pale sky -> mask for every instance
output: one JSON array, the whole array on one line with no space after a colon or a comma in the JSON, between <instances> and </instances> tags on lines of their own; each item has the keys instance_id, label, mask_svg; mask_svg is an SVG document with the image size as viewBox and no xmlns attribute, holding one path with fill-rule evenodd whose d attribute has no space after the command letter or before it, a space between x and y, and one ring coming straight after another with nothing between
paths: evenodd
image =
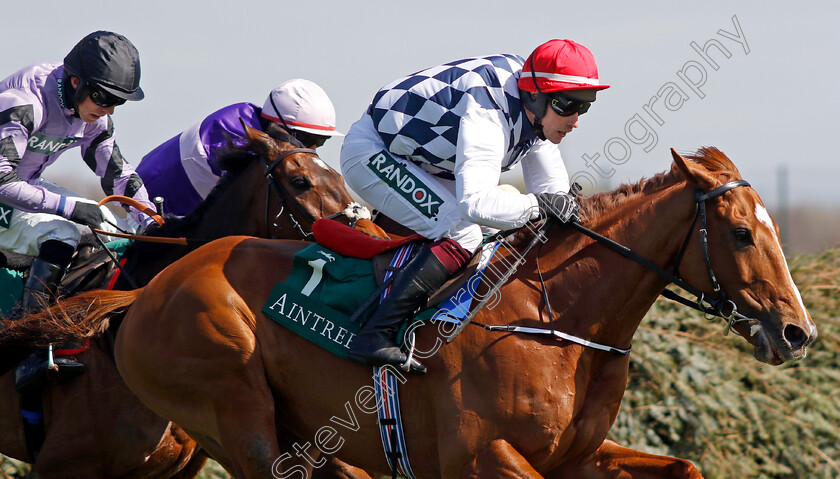
<instances>
[{"instance_id":1,"label":"pale sky","mask_svg":"<svg viewBox=\"0 0 840 479\"><path fill-rule=\"evenodd\" d=\"M840 34L835 24L840 18L838 2L721 1L685 2L663 1L609 2L511 1L298 1L167 1L117 2L113 1L49 2L4 24L0 78L36 61L59 61L86 33L103 28L126 35L140 50L145 100L118 107L114 117L118 144L128 161L136 165L144 154L222 106L246 100L261 106L270 89L289 78L307 78L323 86L336 106L339 131L346 132L363 111L380 86L408 73L457 59L496 53L514 53L526 58L536 45L553 38L569 38L588 46L595 54L602 82L610 84L573 132L560 145L570 175L601 188L635 181L670 168L670 146L687 153L703 146L716 146L728 154L771 209L778 205L777 171L785 167L789 174L789 196L794 204L840 205L840 171L833 143L839 136L833 129L840 100L840 90L830 82L840 78ZM62 156L44 175L67 187L76 182L98 185L98 179L83 165L76 148ZM341 139L332 139L319 151L326 161L337 168Z\"/></svg>"}]
</instances>

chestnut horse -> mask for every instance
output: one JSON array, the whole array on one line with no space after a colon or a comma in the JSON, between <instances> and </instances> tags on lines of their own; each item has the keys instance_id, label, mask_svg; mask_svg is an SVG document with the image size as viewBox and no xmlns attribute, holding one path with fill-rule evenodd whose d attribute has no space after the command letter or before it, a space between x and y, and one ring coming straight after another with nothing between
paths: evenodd
<instances>
[{"instance_id":1,"label":"chestnut horse","mask_svg":"<svg viewBox=\"0 0 840 479\"><path fill-rule=\"evenodd\" d=\"M14 372L5 372L0 379L0 453L31 463L42 477L194 477L207 458L197 452L196 444L181 429L155 414L142 404L124 384L115 367L111 346L105 338L92 340L88 350L78 356L89 367L86 373L70 382L45 388L43 400L46 437L38 459L31 458L25 446L19 398L14 388ZM318 158L314 151L301 149L285 132L272 132L273 136L248 128L249 145L232 149L221 157L221 166L227 173L208 198L185 218L169 218L167 224L150 232L155 236L213 239L235 234L296 239L305 236L314 220L341 212L353 199L345 188L342 177ZM168 265L197 247L135 242L126 253L127 271L137 284L143 285Z\"/></svg>"},{"instance_id":2,"label":"chestnut horse","mask_svg":"<svg viewBox=\"0 0 840 479\"><path fill-rule=\"evenodd\" d=\"M176 422L231 473L240 478L303 477L302 471L287 466L284 457L318 458L316 446L368 471L388 475L376 417L363 410L365 388L370 388L371 369L340 359L273 322L261 312L274 285L289 276L293 255L307 244L230 236L198 249L160 274L141 291L104 293L82 324L68 323L71 334L92 333L109 322L109 316L126 310L114 350L122 378L152 410ZM428 326L417 329L416 343L430 372L402 383L399 393L409 457L416 477L570 478L702 478L690 461L631 450L605 438L618 413L628 376L629 357L551 336L487 331L479 327L465 328L450 344L443 344L452 331ZM726 187L704 202L708 220L699 228L693 221L697 191L711 191L741 177L732 162L715 148L705 148L686 160L673 151L674 165L669 173L583 201L584 225L621 243L651 262L654 269L674 270L690 286L710 298L726 297L750 320L735 322L734 329L752 345L755 358L772 365L804 357L817 331L790 276L775 226L756 192L748 186ZM548 328L547 300L555 317L552 329L616 349L629 349L637 327L669 280L567 228L555 227L541 247L532 249L500 292L503 301L477 312L474 323ZM77 308L71 301L36 318L60 328ZM289 448L276 438L291 436L305 439ZM493 259L496 265L511 263L508 251Z\"/></svg>"}]
</instances>

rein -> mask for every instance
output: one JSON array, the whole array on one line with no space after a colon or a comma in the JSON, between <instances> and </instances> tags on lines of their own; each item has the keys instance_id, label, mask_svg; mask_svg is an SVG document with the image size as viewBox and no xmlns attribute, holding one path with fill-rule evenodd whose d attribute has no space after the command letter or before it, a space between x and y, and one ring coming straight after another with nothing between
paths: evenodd
<instances>
[{"instance_id":1,"label":"rein","mask_svg":"<svg viewBox=\"0 0 840 479\"><path fill-rule=\"evenodd\" d=\"M280 212L275 216L275 220L282 214L286 207L283 192L286 197L291 197L278 179L273 174L274 168L287 157L296 153L308 153L317 154L315 150L304 148L294 148L283 153L269 165L263 164L266 181L267 189L275 195L280 206ZM186 246L191 245L202 245L214 241L211 239L195 239L183 237L174 238L147 236L105 231L97 228L90 228L95 234L128 239L138 241ZM115 201L135 208L150 216L159 225L165 224L163 218L141 203L129 197L118 195L109 195L98 202L100 206L111 201ZM289 210L288 215L293 226L304 240L311 234L304 231L301 225ZM316 220L304 210L294 201L290 201L300 215L312 224ZM269 223L270 194L267 194L265 211L267 228L271 225L278 226L275 222ZM277 239L273 234L270 239ZM340 212L333 216L339 216Z\"/></svg>"},{"instance_id":2,"label":"rein","mask_svg":"<svg viewBox=\"0 0 840 479\"><path fill-rule=\"evenodd\" d=\"M99 235L123 238L132 240L159 243L179 245L185 246L193 244L201 245L209 242L213 240L191 239L182 237L178 238L144 236L125 233L107 231L91 227L92 232L99 242L103 243ZM98 207L110 202L115 202L130 206L142 212L150 217L159 225L163 225L165 222L163 218L154 211L133 198L121 195L109 195L98 202Z\"/></svg>"},{"instance_id":3,"label":"rein","mask_svg":"<svg viewBox=\"0 0 840 479\"><path fill-rule=\"evenodd\" d=\"M549 320L550 329L529 327L513 325L490 325L470 321L478 312L487 300L480 302L461 323L447 339L447 343L452 341L463 329L468 324L473 324L492 332L511 332L515 333L548 335L587 347L619 355L626 355L630 353L630 348L624 349L602 344L588 340L556 330L554 326L554 319L545 283L539 264L539 252L543 243L539 243L537 258L537 270L540 282L542 294ZM546 221L537 231L536 236L519 257L523 258L538 241L544 242L548 232L555 222L551 216ZM511 268L500 281L491 287L491 292L496 291L511 277L515 269ZM492 296L492 293L485 295L485 298Z\"/></svg>"},{"instance_id":4,"label":"rein","mask_svg":"<svg viewBox=\"0 0 840 479\"><path fill-rule=\"evenodd\" d=\"M678 254L673 274L667 271L648 260L640 256L628 248L577 223L569 224L575 229L625 257L638 263L696 297L697 301L692 301L666 288L660 295L704 313L707 319L721 318L727 321L724 336L730 332L734 324L744 321L755 321L755 319L747 317L737 311L735 303L728 298L718 282L713 270L709 253L707 224L706 201L719 196L737 187L750 185L746 180L735 180L713 190L706 192L699 190L695 190L695 214ZM678 269L688 245L690 238L698 219L700 220L700 241L708 276L715 292L720 294L718 299L708 299L703 292L689 284L678 276Z\"/></svg>"},{"instance_id":5,"label":"rein","mask_svg":"<svg viewBox=\"0 0 840 479\"><path fill-rule=\"evenodd\" d=\"M275 235L271 234L271 226L280 227L275 221L269 222L270 216L269 210L270 206L271 194L275 196L280 206L280 210L273 220L277 220L286 208L284 197L292 198L273 173L274 168L287 157L296 153L309 153L317 155L316 150L305 148L294 148L284 152L275 160L268 165L262 162L267 189L265 207L266 230L271 239L277 239ZM137 288L135 283L113 255L107 250L100 235L123 238L138 241L185 246L194 245L201 245L214 241L210 239L193 239L184 237L174 238L147 236L105 231L97 228L91 228L94 236L120 271L128 280L132 287ZM164 224L164 219L154 211L136 200L127 196L117 195L109 195L98 202L99 207L108 202L115 201L133 207L149 216L159 225ZM313 233L305 232L289 207L287 214L294 228L304 241ZM294 206L298 213L311 223L316 220L296 203L298 202L288 201Z\"/></svg>"},{"instance_id":6,"label":"rein","mask_svg":"<svg viewBox=\"0 0 840 479\"><path fill-rule=\"evenodd\" d=\"M271 239L276 239L277 237L270 233L270 225L279 227L276 221L282 214L286 208L286 201L284 201L284 195L290 200L291 196L278 179L274 176L273 172L274 168L290 155L298 153L308 153L318 155L315 150L307 148L294 148L284 152L275 160L268 165L263 163L267 189L276 197L281 209L270 224L269 222L270 216L269 212L270 202L270 195L266 194L265 210L266 226ZM313 233L307 233L295 217L290 208L287 215L294 228L304 241ZM305 220L314 223L315 219L307 212L301 208L297 202L289 201L294 207L298 214L304 217Z\"/></svg>"},{"instance_id":7,"label":"rein","mask_svg":"<svg viewBox=\"0 0 840 479\"><path fill-rule=\"evenodd\" d=\"M623 245L589 229L576 222L572 222L568 225L599 243L629 259L638 263L698 298L694 302L666 288L660 294L665 297L702 312L708 321L718 317L726 320L727 324L723 335L728 335L734 324L744 321L754 322L756 320L739 313L734 302L728 298L718 282L712 268L708 244L706 201L719 196L737 187L750 185L746 180L736 180L707 192L695 190L695 215L679 251L673 273L669 272ZM708 299L703 292L689 284L678 275L678 268L699 218L700 224L700 241L707 272L714 291L721 296L717 299ZM631 348L623 349L597 343L555 330L553 317L545 283L540 270L538 255L537 265L543 298L545 302L549 319L550 329L534 328L511 325L487 325L476 322L472 323L488 331L511 332L549 335L588 347L621 355L628 355ZM480 308L481 303L462 322L447 339L447 343L452 341L472 319ZM544 235L552 222L548 222L540 229ZM525 253L534 245L532 241Z\"/></svg>"},{"instance_id":8,"label":"rein","mask_svg":"<svg viewBox=\"0 0 840 479\"><path fill-rule=\"evenodd\" d=\"M132 234L106 231L96 228L91 228L92 231L98 235L102 235L127 239L144 242L146 242L179 245L183 246L194 245L202 245L214 241L210 239L195 239L183 237L171 238L173 237L161 237L137 235Z\"/></svg>"},{"instance_id":9,"label":"rein","mask_svg":"<svg viewBox=\"0 0 840 479\"><path fill-rule=\"evenodd\" d=\"M147 215L160 225L164 224L164 219L155 211L131 197L120 195L108 195L96 204L100 206L112 201L118 202L128 206L133 207Z\"/></svg>"}]
</instances>

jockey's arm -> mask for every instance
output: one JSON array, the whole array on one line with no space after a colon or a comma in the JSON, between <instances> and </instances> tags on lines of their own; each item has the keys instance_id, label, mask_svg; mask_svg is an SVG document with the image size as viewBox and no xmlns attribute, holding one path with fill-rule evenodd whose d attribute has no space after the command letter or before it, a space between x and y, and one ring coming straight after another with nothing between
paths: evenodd
<instances>
[{"instance_id":1,"label":"jockey's arm","mask_svg":"<svg viewBox=\"0 0 840 479\"><path fill-rule=\"evenodd\" d=\"M503 124L498 112L481 109L470 112L461 119L455 161L456 196L459 200L459 209L462 215L471 222L484 226L504 230L522 227L530 218L538 216L538 205L534 194L522 194L498 188L503 160L505 155L510 133Z\"/></svg>"},{"instance_id":2,"label":"jockey's arm","mask_svg":"<svg viewBox=\"0 0 840 479\"><path fill-rule=\"evenodd\" d=\"M567 170L558 146L543 139L530 148L523 158L521 162L526 190L529 193L568 193L570 189L570 182Z\"/></svg>"},{"instance_id":3,"label":"jockey's arm","mask_svg":"<svg viewBox=\"0 0 840 479\"><path fill-rule=\"evenodd\" d=\"M31 185L19 176L17 170L20 165L27 146L31 131L35 130L36 124L42 117L38 102L28 98L21 92L9 92L4 96L2 105L5 109L0 125L0 202L22 211L54 214L69 218L75 206L75 200L47 190L40 186ZM17 97L13 97L12 93L18 93Z\"/></svg>"},{"instance_id":4,"label":"jockey's arm","mask_svg":"<svg viewBox=\"0 0 840 479\"><path fill-rule=\"evenodd\" d=\"M114 140L113 133L113 123L109 115L106 122L99 121L89 126L86 130L82 145L82 156L85 162L101 180L102 189L106 195L123 195L134 199L154 210L156 206L151 202L141 179L132 166L124 158ZM144 227L149 225L153 220L142 212L131 207L128 211L134 219Z\"/></svg>"}]
</instances>

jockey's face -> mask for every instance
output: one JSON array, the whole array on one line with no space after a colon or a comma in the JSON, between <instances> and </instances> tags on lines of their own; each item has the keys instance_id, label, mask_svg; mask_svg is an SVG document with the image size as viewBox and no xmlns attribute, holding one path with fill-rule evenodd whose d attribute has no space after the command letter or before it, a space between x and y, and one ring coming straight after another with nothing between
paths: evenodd
<instances>
[{"instance_id":1,"label":"jockey's face","mask_svg":"<svg viewBox=\"0 0 840 479\"><path fill-rule=\"evenodd\" d=\"M95 104L88 95L76 108L80 119L81 119L86 123L94 123L102 117L106 115L112 115L115 110L115 106L103 107ZM80 80L75 77L71 77L71 82L74 88L78 88Z\"/></svg>"},{"instance_id":2,"label":"jockey's face","mask_svg":"<svg viewBox=\"0 0 840 479\"><path fill-rule=\"evenodd\" d=\"M580 114L576 113L569 116L561 116L553 109L549 107L546 112L541 121L543 129L543 133L548 141L554 144L559 144L568 133L579 126L578 118Z\"/></svg>"}]
</instances>

